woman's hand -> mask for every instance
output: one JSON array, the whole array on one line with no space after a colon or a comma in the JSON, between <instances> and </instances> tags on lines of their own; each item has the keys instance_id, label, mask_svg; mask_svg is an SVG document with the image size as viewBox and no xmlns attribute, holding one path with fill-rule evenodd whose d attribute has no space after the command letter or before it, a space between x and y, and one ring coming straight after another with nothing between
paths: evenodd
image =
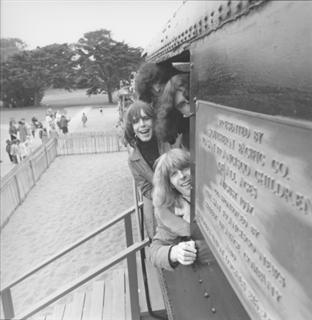
<instances>
[{"instance_id":1,"label":"woman's hand","mask_svg":"<svg viewBox=\"0 0 312 320\"><path fill-rule=\"evenodd\" d=\"M170 254L170 260L173 262L178 262L183 265L189 265L193 263L196 259L196 257L197 251L195 247L195 243L192 239L191 241L184 242L180 242L180 243L172 247Z\"/></svg>"}]
</instances>

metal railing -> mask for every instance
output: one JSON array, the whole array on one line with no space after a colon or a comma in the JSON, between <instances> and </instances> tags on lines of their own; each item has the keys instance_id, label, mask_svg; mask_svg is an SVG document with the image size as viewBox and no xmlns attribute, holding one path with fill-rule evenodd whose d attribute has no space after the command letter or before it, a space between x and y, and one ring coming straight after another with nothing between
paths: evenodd
<instances>
[{"instance_id":1,"label":"metal railing","mask_svg":"<svg viewBox=\"0 0 312 320\"><path fill-rule=\"evenodd\" d=\"M128 274L130 295L130 302L132 319L139 319L140 312L139 308L138 287L137 271L136 258L135 254L149 244L149 239L142 240L134 244L133 237L131 215L132 213L136 212L137 208L133 207L114 218L103 226L79 240L34 268L4 287L0 292L5 319L15 319L21 320L26 319L40 311L64 296L92 279L122 260L127 259ZM37 304L16 317L15 315L11 292L11 288L15 286L41 269L82 244L91 239L105 230L122 220L124 220L126 242L127 248L108 260L77 279L61 288L54 293L42 300ZM140 203L138 207L142 208L142 203Z\"/></svg>"}]
</instances>

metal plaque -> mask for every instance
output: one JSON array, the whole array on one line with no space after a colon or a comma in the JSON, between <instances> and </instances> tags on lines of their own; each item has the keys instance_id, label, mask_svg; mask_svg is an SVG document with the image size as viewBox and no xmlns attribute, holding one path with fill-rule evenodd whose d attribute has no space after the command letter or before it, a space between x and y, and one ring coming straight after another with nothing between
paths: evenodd
<instances>
[{"instance_id":1,"label":"metal plaque","mask_svg":"<svg viewBox=\"0 0 312 320\"><path fill-rule=\"evenodd\" d=\"M226 107L198 100L196 118L196 174L195 213L196 219L218 261L241 301L252 319L271 320L303 320L312 319L312 125L308 122L280 118Z\"/></svg>"}]
</instances>

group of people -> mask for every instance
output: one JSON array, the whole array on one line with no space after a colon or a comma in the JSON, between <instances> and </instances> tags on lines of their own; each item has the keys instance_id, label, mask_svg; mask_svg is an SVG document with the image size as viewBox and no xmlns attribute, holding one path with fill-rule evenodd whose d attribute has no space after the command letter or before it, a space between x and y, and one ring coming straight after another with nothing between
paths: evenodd
<instances>
[{"instance_id":1,"label":"group of people","mask_svg":"<svg viewBox=\"0 0 312 320\"><path fill-rule=\"evenodd\" d=\"M45 144L49 138L57 138L60 133L66 134L68 131L68 124L69 120L64 113L61 113L58 109L55 113L52 109L47 109L45 118L42 124L34 115L28 123L24 117L17 122L14 118L10 118L9 127L9 133L10 139L6 139L6 151L11 162L17 164L27 157L34 149L34 141L37 131L42 144Z\"/></svg>"},{"instance_id":2,"label":"group of people","mask_svg":"<svg viewBox=\"0 0 312 320\"><path fill-rule=\"evenodd\" d=\"M49 108L46 113L45 121L46 123L46 129L49 136L53 137L57 137L60 133L67 134L68 132L68 124L71 120L66 116L65 112L60 113L62 112L58 111L60 110L54 111L50 108Z\"/></svg>"},{"instance_id":3,"label":"group of people","mask_svg":"<svg viewBox=\"0 0 312 320\"><path fill-rule=\"evenodd\" d=\"M189 126L191 111L189 100L189 74L180 72L171 66L163 66L151 63L145 63L138 71L135 78L135 91L137 99L128 109L125 118L124 138L128 145L129 155L128 163L133 176L143 198L144 208L144 218L146 222L148 236L152 239L150 250L150 258L154 265L158 267L173 270L178 264L189 265L198 259L201 252L207 252L204 241L191 238L190 225L190 199L192 182L190 167L189 138Z\"/></svg>"},{"instance_id":4,"label":"group of people","mask_svg":"<svg viewBox=\"0 0 312 320\"><path fill-rule=\"evenodd\" d=\"M17 124L15 119L11 117L9 124L9 133L10 139L6 139L6 151L8 154L10 161L15 164L19 163L23 159L27 157L30 153L32 149L33 141L35 134L36 128L33 122L29 124L24 118L20 119Z\"/></svg>"}]
</instances>

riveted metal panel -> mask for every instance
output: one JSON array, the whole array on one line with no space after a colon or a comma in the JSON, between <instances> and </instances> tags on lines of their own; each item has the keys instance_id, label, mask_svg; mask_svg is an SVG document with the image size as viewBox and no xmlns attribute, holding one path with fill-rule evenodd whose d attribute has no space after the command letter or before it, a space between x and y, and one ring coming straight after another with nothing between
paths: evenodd
<instances>
[{"instance_id":1,"label":"riveted metal panel","mask_svg":"<svg viewBox=\"0 0 312 320\"><path fill-rule=\"evenodd\" d=\"M204 320L210 319L219 320L250 320L248 315L240 303L237 297L229 284L220 268L216 262L211 262L209 265L196 263L192 266L187 267L183 266L179 266L175 271L162 271L163 275L163 288L166 293L163 298L167 301L166 306L170 305L168 315L170 320L191 320L189 319Z\"/></svg>"},{"instance_id":2,"label":"riveted metal panel","mask_svg":"<svg viewBox=\"0 0 312 320\"><path fill-rule=\"evenodd\" d=\"M312 280L310 274L312 255L310 248L312 240L312 123L308 124L300 121L288 120L225 107L208 102L198 101L197 121L196 176L196 219L203 231L210 246L242 301L253 319L290 320L295 319L304 320L312 317Z\"/></svg>"},{"instance_id":3,"label":"riveted metal panel","mask_svg":"<svg viewBox=\"0 0 312 320\"><path fill-rule=\"evenodd\" d=\"M189 45L193 42L216 31L224 25L231 22L240 17L247 14L254 9L264 4L267 0L234 1L230 0L226 1L184 1L161 31L148 46L143 53L148 61L152 61L161 62L178 55L182 52L188 49Z\"/></svg>"},{"instance_id":4,"label":"riveted metal panel","mask_svg":"<svg viewBox=\"0 0 312 320\"><path fill-rule=\"evenodd\" d=\"M264 5L256 8L248 14L237 19L191 45L191 62L193 66L191 77L194 95L199 99L209 101L236 108L255 111L260 113L312 120L312 14L312 1L269 1Z\"/></svg>"},{"instance_id":5,"label":"riveted metal panel","mask_svg":"<svg viewBox=\"0 0 312 320\"><path fill-rule=\"evenodd\" d=\"M192 98L197 97L196 120L196 137L193 141L192 151L196 153L194 171L196 175L194 182L197 192L193 196L197 206L196 219L222 267L252 319L307 319L312 318L310 268L312 259L308 245L311 241L310 217L311 199L311 164L312 76L312 3L305 1L270 1L227 24L190 45L191 67L191 88ZM258 129L264 138L263 144L251 149L250 142L232 132L218 136L230 143L225 147L213 142L210 151L204 150L204 134L213 130L218 135L219 127L215 122L217 118L237 125L251 129L253 136ZM254 181L240 181L244 172L239 172L227 163L230 145L234 141L232 146L239 157L231 153L231 158L243 167L245 158L238 151L249 150L260 162L252 167L253 179L261 173L267 183L275 181L276 190L270 194ZM285 177L276 177L271 166L284 170ZM225 183L223 190L211 186L217 180ZM261 249L259 254L249 253L251 247ZM248 224L248 231L242 232L242 223ZM260 201L251 198L260 192ZM280 201L273 200L283 190ZM245 117L245 110L256 112ZM257 215L253 217L246 210L254 211ZM242 244L239 231L247 242ZM269 161L261 163L265 155ZM238 197L238 204L231 196ZM208 137L206 149L211 141ZM291 175L286 174L287 169L291 171ZM229 108L235 110L229 114Z\"/></svg>"},{"instance_id":6,"label":"riveted metal panel","mask_svg":"<svg viewBox=\"0 0 312 320\"><path fill-rule=\"evenodd\" d=\"M202 320L212 319L217 320L250 320L249 316L233 290L209 248L206 249L200 253L195 263L191 266L179 266L173 271L162 270L158 272L161 277L161 285L164 299L170 320L187 320L191 319ZM198 240L204 240L202 233L197 227L193 235L193 239Z\"/></svg>"}]
</instances>

